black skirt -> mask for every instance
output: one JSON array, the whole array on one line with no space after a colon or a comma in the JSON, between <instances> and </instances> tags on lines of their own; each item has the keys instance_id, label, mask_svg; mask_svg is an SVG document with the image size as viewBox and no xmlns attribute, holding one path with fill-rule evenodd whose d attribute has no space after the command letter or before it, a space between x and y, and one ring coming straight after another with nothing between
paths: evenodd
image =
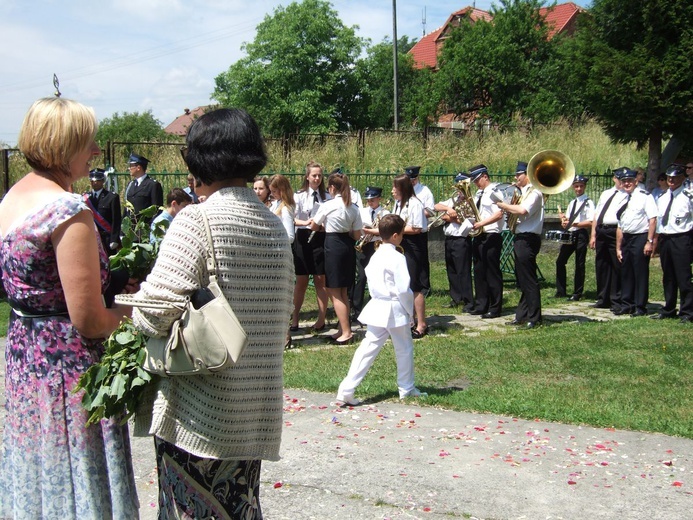
<instances>
[{"instance_id":1,"label":"black skirt","mask_svg":"<svg viewBox=\"0 0 693 520\"><path fill-rule=\"evenodd\" d=\"M316 231L309 243L308 240L312 231L304 228L300 228L296 230L296 235L292 247L294 257L295 275L325 275L325 257L324 253L325 233Z\"/></svg>"},{"instance_id":2,"label":"black skirt","mask_svg":"<svg viewBox=\"0 0 693 520\"><path fill-rule=\"evenodd\" d=\"M421 233L419 234L412 234L404 235L402 244L410 278L410 287L413 292L420 292L425 289L428 289L429 282L428 269L428 233Z\"/></svg>"},{"instance_id":3,"label":"black skirt","mask_svg":"<svg viewBox=\"0 0 693 520\"><path fill-rule=\"evenodd\" d=\"M348 233L326 233L325 240L325 263L326 287L331 288L352 287L355 276L355 242Z\"/></svg>"}]
</instances>

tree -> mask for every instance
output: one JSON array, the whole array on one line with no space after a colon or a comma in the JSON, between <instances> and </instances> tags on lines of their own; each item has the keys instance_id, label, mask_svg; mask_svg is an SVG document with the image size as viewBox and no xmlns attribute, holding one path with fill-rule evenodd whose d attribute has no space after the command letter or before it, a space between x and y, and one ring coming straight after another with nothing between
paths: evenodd
<instances>
[{"instance_id":1,"label":"tree","mask_svg":"<svg viewBox=\"0 0 693 520\"><path fill-rule=\"evenodd\" d=\"M153 116L151 110L141 113L136 112L132 113L125 112L121 115L116 111L111 118L105 118L100 122L96 140L102 145L109 141L116 141L131 142L146 141L167 140L171 138L163 130L162 123Z\"/></svg>"},{"instance_id":2,"label":"tree","mask_svg":"<svg viewBox=\"0 0 693 520\"><path fill-rule=\"evenodd\" d=\"M641 148L648 144L648 169L650 175L655 175L668 165L660 165L662 138L676 136L682 141L693 137L693 126L690 122L693 106L693 3L673 0L595 0L590 18L578 32L575 52L572 58L584 75L580 80L584 82L585 98L611 138L619 142L627 143L636 142Z\"/></svg>"},{"instance_id":3,"label":"tree","mask_svg":"<svg viewBox=\"0 0 693 520\"><path fill-rule=\"evenodd\" d=\"M514 114L521 113L529 118L555 118L553 87L545 82L545 66L551 61L554 45L548 38L548 28L540 11L543 2L539 0L500 0L500 6L494 5L491 10L493 22L466 20L453 30L442 49L436 81L443 96L441 108L459 114L476 111L483 117L489 117L498 122L509 122Z\"/></svg>"},{"instance_id":4,"label":"tree","mask_svg":"<svg viewBox=\"0 0 693 520\"><path fill-rule=\"evenodd\" d=\"M361 90L364 114L359 126L366 128L392 128L394 121L394 103L393 99L394 83L393 58L393 43L387 36L381 43L368 47L366 57L358 61L356 65L356 71ZM416 43L405 36L398 39L398 95L400 102L400 106L406 104L413 84L416 71L413 65L413 58L408 52Z\"/></svg>"},{"instance_id":5,"label":"tree","mask_svg":"<svg viewBox=\"0 0 693 520\"><path fill-rule=\"evenodd\" d=\"M321 0L304 0L300 3L294 2L285 7L279 7L258 25L255 40L243 46L248 56L230 66L228 70L215 78L216 84L212 97L224 106L236 106L246 108L258 121L266 133L277 134L296 131L307 132L328 132L347 129L358 121L362 108L354 65L363 48L364 41L355 35L355 27L345 27L329 3Z\"/></svg>"}]
</instances>

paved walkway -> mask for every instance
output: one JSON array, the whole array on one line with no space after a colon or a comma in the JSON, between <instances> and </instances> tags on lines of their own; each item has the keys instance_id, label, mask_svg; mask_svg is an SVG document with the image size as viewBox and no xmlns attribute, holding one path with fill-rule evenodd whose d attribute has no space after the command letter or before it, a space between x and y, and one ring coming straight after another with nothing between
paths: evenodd
<instances>
[{"instance_id":1,"label":"paved walkway","mask_svg":"<svg viewBox=\"0 0 693 520\"><path fill-rule=\"evenodd\" d=\"M494 520L527 519L689 519L693 508L693 440L662 435L534 421L494 415L456 412L421 406L416 402L379 402L344 408L336 406L333 395L286 389L281 461L263 463L261 502L267 520L430 518L464 518ZM156 519L156 476L152 438L134 438L133 455L143 520ZM590 308L586 302L543 311L546 322L615 319L608 311ZM479 327L507 330L508 316L489 321L465 315L432 317L431 326L442 326L445 322L458 321L473 334L479 334ZM322 348L326 339L309 334L298 334L299 348ZM4 362L0 371L0 384L4 387Z\"/></svg>"}]
</instances>

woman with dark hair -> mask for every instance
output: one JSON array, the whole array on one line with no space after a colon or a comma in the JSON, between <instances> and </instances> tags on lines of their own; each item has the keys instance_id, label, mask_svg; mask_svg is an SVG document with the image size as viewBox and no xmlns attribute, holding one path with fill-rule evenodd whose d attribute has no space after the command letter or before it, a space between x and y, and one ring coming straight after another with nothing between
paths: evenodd
<instances>
[{"instance_id":1,"label":"woman with dark hair","mask_svg":"<svg viewBox=\"0 0 693 520\"><path fill-rule=\"evenodd\" d=\"M325 234L323 230L311 231L310 223L321 205L332 197L325 191L322 165L312 161L307 166L302 188L296 193L294 198L296 203L295 212L296 235L293 247L296 282L294 290L294 308L292 316L290 330L296 332L299 328L299 318L311 274L312 275L318 304L318 317L312 328L315 331L321 331L325 328L328 296L325 287L325 263L324 248Z\"/></svg>"},{"instance_id":2,"label":"woman with dark hair","mask_svg":"<svg viewBox=\"0 0 693 520\"><path fill-rule=\"evenodd\" d=\"M25 116L17 144L32 169L8 191L0 205L0 260L3 284L11 310L5 352L6 367L5 382L6 400L0 478L0 518L59 518L65 520L92 518L130 519L139 517L128 430L117 417L86 426L89 414L81 404L83 392L72 392L79 378L103 353L103 339L111 334L129 311L105 306L102 294L109 283L108 262L91 212L80 195L71 193L71 184L89 175L92 160L101 153L95 141L97 122L93 110L77 102L62 98L46 98L36 101Z\"/></svg>"},{"instance_id":3,"label":"woman with dark hair","mask_svg":"<svg viewBox=\"0 0 693 520\"><path fill-rule=\"evenodd\" d=\"M259 199L265 206L270 207L272 201L268 177L263 175L256 175L253 180L253 189Z\"/></svg>"},{"instance_id":4,"label":"woman with dark hair","mask_svg":"<svg viewBox=\"0 0 693 520\"><path fill-rule=\"evenodd\" d=\"M355 273L355 240L361 235L362 223L359 208L351 202L351 190L347 176L340 173L332 173L328 179L328 191L332 199L321 205L311 222L311 229L315 231L324 225L325 233L325 263L326 269L325 284L339 322L338 333L332 338L335 343L341 345L351 343L353 336L351 331L350 320L348 290L353 285Z\"/></svg>"},{"instance_id":5,"label":"woman with dark hair","mask_svg":"<svg viewBox=\"0 0 693 520\"><path fill-rule=\"evenodd\" d=\"M287 321L290 315L293 275L290 242L281 220L264 205L248 185L266 164L266 157L263 140L256 122L245 111L238 109L220 109L205 114L193 122L187 135L185 160L190 171L200 184L196 191L207 199L204 204L190 205L179 212L164 237L155 266L141 288L141 298L182 303L199 288L207 286L209 274L206 267L208 248L202 211L209 222L218 271L218 282L248 336L247 347L237 363L213 375L179 376L158 380L154 404L137 411L136 434L154 434L159 486L159 518L251 518L262 518L259 495L261 460L278 460L282 425L282 360ZM150 336L166 336L174 320L180 319L180 310L137 309L133 310L133 320L138 329Z\"/></svg>"},{"instance_id":6,"label":"woman with dark hair","mask_svg":"<svg viewBox=\"0 0 693 520\"><path fill-rule=\"evenodd\" d=\"M402 244L411 280L411 288L414 293L414 311L416 319L415 325L412 329L412 335L414 339L421 339L427 332L427 327L425 319L425 297L422 291L425 287L425 282L422 278L425 274L425 264L428 260L427 249L427 221L423 204L415 195L413 186L409 177L405 173L394 177L392 195L396 202L393 213L399 215L405 222L404 237Z\"/></svg>"}]
</instances>

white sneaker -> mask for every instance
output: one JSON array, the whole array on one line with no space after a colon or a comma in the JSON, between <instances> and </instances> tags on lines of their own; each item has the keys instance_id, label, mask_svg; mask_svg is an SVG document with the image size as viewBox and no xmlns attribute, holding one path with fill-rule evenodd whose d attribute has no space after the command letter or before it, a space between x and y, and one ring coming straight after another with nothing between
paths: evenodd
<instances>
[{"instance_id":1,"label":"white sneaker","mask_svg":"<svg viewBox=\"0 0 693 520\"><path fill-rule=\"evenodd\" d=\"M400 399L411 398L425 398L429 395L425 392L420 391L418 388L415 388L407 394L403 396L400 397Z\"/></svg>"},{"instance_id":2,"label":"white sneaker","mask_svg":"<svg viewBox=\"0 0 693 520\"><path fill-rule=\"evenodd\" d=\"M345 396L337 395L336 401L344 403L342 404L344 405L355 406L360 404L360 401L353 396Z\"/></svg>"}]
</instances>

